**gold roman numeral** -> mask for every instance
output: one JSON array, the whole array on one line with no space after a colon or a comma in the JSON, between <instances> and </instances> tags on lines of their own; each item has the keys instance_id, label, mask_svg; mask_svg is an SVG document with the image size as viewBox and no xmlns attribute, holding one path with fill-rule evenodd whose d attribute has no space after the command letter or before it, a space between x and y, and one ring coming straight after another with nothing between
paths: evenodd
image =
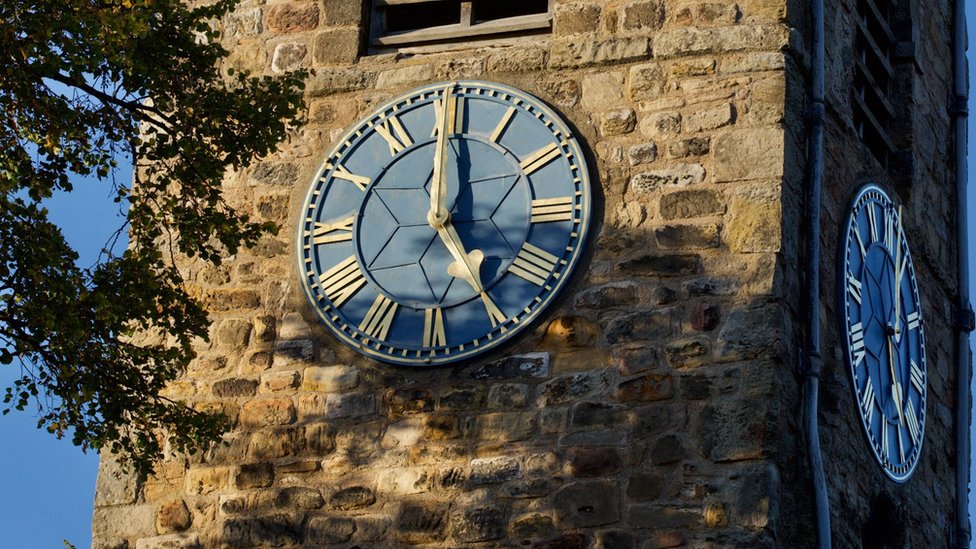
<instances>
[{"instance_id":1,"label":"gold roman numeral","mask_svg":"<svg viewBox=\"0 0 976 549\"><path fill-rule=\"evenodd\" d=\"M320 282L326 297L338 308L357 292L366 282L364 274L360 271L354 256L350 256L320 276Z\"/></svg>"},{"instance_id":2,"label":"gold roman numeral","mask_svg":"<svg viewBox=\"0 0 976 549\"><path fill-rule=\"evenodd\" d=\"M907 326L908 330L918 329L920 324L920 316L918 311L907 314Z\"/></svg>"},{"instance_id":3,"label":"gold roman numeral","mask_svg":"<svg viewBox=\"0 0 976 549\"><path fill-rule=\"evenodd\" d=\"M910 382L920 394L925 394L925 385L924 376L918 364L914 360L910 360Z\"/></svg>"},{"instance_id":4,"label":"gold roman numeral","mask_svg":"<svg viewBox=\"0 0 976 549\"><path fill-rule=\"evenodd\" d=\"M860 232L856 226L853 229L853 231L857 241L861 255L863 261L866 257L866 248L863 242Z\"/></svg>"},{"instance_id":5,"label":"gold roman numeral","mask_svg":"<svg viewBox=\"0 0 976 549\"><path fill-rule=\"evenodd\" d=\"M862 323L859 322L851 326L851 351L853 355L853 364L855 368L862 362L865 356L865 353L863 337L863 328Z\"/></svg>"},{"instance_id":6,"label":"gold roman numeral","mask_svg":"<svg viewBox=\"0 0 976 549\"><path fill-rule=\"evenodd\" d=\"M848 291L855 301L860 305L862 302L862 283L849 272L847 274L848 287Z\"/></svg>"},{"instance_id":7,"label":"gold roman numeral","mask_svg":"<svg viewBox=\"0 0 976 549\"><path fill-rule=\"evenodd\" d=\"M380 340L385 340L396 314L398 307L398 303L381 294L377 296L362 322L359 326L359 330L366 334L368 337Z\"/></svg>"},{"instance_id":8,"label":"gold roman numeral","mask_svg":"<svg viewBox=\"0 0 976 549\"><path fill-rule=\"evenodd\" d=\"M452 95L452 100L448 102L454 105L453 120L453 126L451 120L448 120L448 124L453 128L451 133L463 133L463 117L465 105L463 97ZM431 137L435 137L439 134L439 129L442 124L444 113L444 103L443 99L438 99L433 102L433 106L435 111L435 123L431 133Z\"/></svg>"},{"instance_id":9,"label":"gold roman numeral","mask_svg":"<svg viewBox=\"0 0 976 549\"><path fill-rule=\"evenodd\" d=\"M573 217L573 197L561 197L557 198L539 199L531 201L531 223L553 222L560 221L570 221Z\"/></svg>"},{"instance_id":10,"label":"gold roman numeral","mask_svg":"<svg viewBox=\"0 0 976 549\"><path fill-rule=\"evenodd\" d=\"M352 173L346 168L340 164L334 166L333 177L351 182L357 185L364 192L371 182L370 178Z\"/></svg>"},{"instance_id":11,"label":"gold roman numeral","mask_svg":"<svg viewBox=\"0 0 976 549\"><path fill-rule=\"evenodd\" d=\"M315 227L312 235L314 245L328 244L352 240L352 226L355 220L355 215L350 215L330 223L315 223Z\"/></svg>"},{"instance_id":12,"label":"gold roman numeral","mask_svg":"<svg viewBox=\"0 0 976 549\"><path fill-rule=\"evenodd\" d=\"M874 391L873 384L870 378L868 378L862 396L860 404L862 411L865 416L866 421L870 426L874 411ZM882 421L883 425L887 421Z\"/></svg>"},{"instance_id":13,"label":"gold roman numeral","mask_svg":"<svg viewBox=\"0 0 976 549\"><path fill-rule=\"evenodd\" d=\"M871 238L872 238L871 242L877 242L879 238L876 219L876 213L874 204L869 202L867 206L868 219L870 228Z\"/></svg>"},{"instance_id":14,"label":"gold roman numeral","mask_svg":"<svg viewBox=\"0 0 976 549\"><path fill-rule=\"evenodd\" d=\"M917 445L920 439L921 431L914 407L910 405L910 401L908 401L909 406L905 407L905 417L907 425L912 441L913 445Z\"/></svg>"},{"instance_id":15,"label":"gold roman numeral","mask_svg":"<svg viewBox=\"0 0 976 549\"><path fill-rule=\"evenodd\" d=\"M884 243L888 250L893 254L895 253L895 238L897 234L897 217L894 208L886 208L884 212L885 219L884 234Z\"/></svg>"},{"instance_id":16,"label":"gold roman numeral","mask_svg":"<svg viewBox=\"0 0 976 549\"><path fill-rule=\"evenodd\" d=\"M481 292L480 296L486 308L491 324L493 328L505 322L507 318L505 314L499 309L485 292Z\"/></svg>"},{"instance_id":17,"label":"gold roman numeral","mask_svg":"<svg viewBox=\"0 0 976 549\"><path fill-rule=\"evenodd\" d=\"M554 271L559 258L552 254L527 242L523 246L522 250L517 255L509 269L509 272L528 281L540 286L544 285L550 275Z\"/></svg>"},{"instance_id":18,"label":"gold roman numeral","mask_svg":"<svg viewBox=\"0 0 976 549\"><path fill-rule=\"evenodd\" d=\"M553 142L534 152L519 164L527 176L530 175L543 167L554 159L560 156L562 153L558 143Z\"/></svg>"},{"instance_id":19,"label":"gold roman numeral","mask_svg":"<svg viewBox=\"0 0 976 549\"><path fill-rule=\"evenodd\" d=\"M394 156L406 148L412 145L413 141L396 116L392 116L384 121L381 125L375 126L376 132L387 142L391 156Z\"/></svg>"},{"instance_id":20,"label":"gold roman numeral","mask_svg":"<svg viewBox=\"0 0 976 549\"><path fill-rule=\"evenodd\" d=\"M497 143L506 129L512 119L516 113L516 107L510 106L490 136L490 141Z\"/></svg>"},{"instance_id":21,"label":"gold roman numeral","mask_svg":"<svg viewBox=\"0 0 976 549\"><path fill-rule=\"evenodd\" d=\"M446 345L446 338L444 324L443 313L440 308L431 308L425 310L425 314L423 344L424 347L434 347Z\"/></svg>"}]
</instances>

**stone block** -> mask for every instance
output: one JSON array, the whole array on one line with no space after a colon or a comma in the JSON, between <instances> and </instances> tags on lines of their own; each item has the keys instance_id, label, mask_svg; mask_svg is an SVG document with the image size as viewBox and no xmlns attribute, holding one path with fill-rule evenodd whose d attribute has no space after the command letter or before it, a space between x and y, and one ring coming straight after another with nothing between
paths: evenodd
<instances>
[{"instance_id":1,"label":"stone block","mask_svg":"<svg viewBox=\"0 0 976 549\"><path fill-rule=\"evenodd\" d=\"M700 164L678 164L670 167L639 173L631 178L628 187L631 192L640 195L655 194L663 190L669 190L675 188L681 188L704 181L705 177L705 168Z\"/></svg>"},{"instance_id":2,"label":"stone block","mask_svg":"<svg viewBox=\"0 0 976 549\"><path fill-rule=\"evenodd\" d=\"M548 377L550 357L548 352L535 352L518 355L513 355L484 365L471 372L469 376L474 379L480 380L503 379L520 379L543 378Z\"/></svg>"},{"instance_id":3,"label":"stone block","mask_svg":"<svg viewBox=\"0 0 976 549\"><path fill-rule=\"evenodd\" d=\"M352 518L344 517L325 517L317 516L309 519L307 527L307 539L308 543L321 545L345 543L351 539L356 529L356 523Z\"/></svg>"},{"instance_id":4,"label":"stone block","mask_svg":"<svg viewBox=\"0 0 976 549\"><path fill-rule=\"evenodd\" d=\"M384 398L388 413L392 416L407 414L415 414L432 410L434 405L434 400L429 390L423 388L413 387L404 387L391 390L387 392Z\"/></svg>"},{"instance_id":5,"label":"stone block","mask_svg":"<svg viewBox=\"0 0 976 549\"><path fill-rule=\"evenodd\" d=\"M108 454L103 454L99 462L98 472L95 489L95 507L100 507L129 505L135 503L140 484L135 473L121 466L119 462Z\"/></svg>"},{"instance_id":6,"label":"stone block","mask_svg":"<svg viewBox=\"0 0 976 549\"><path fill-rule=\"evenodd\" d=\"M728 462L766 458L768 444L778 436L775 421L768 417L769 399L764 395L747 395L734 399L721 401L706 406L702 411L697 432L697 443L708 459L717 462Z\"/></svg>"},{"instance_id":7,"label":"stone block","mask_svg":"<svg viewBox=\"0 0 976 549\"><path fill-rule=\"evenodd\" d=\"M343 392L355 388L359 383L359 373L356 367L345 365L335 365L322 367L311 367L304 369L302 389L306 391L325 393Z\"/></svg>"},{"instance_id":8,"label":"stone block","mask_svg":"<svg viewBox=\"0 0 976 549\"><path fill-rule=\"evenodd\" d=\"M627 153L628 162L631 166L635 166L652 162L656 160L658 152L656 144L652 142L634 145L628 148Z\"/></svg>"},{"instance_id":9,"label":"stone block","mask_svg":"<svg viewBox=\"0 0 976 549\"><path fill-rule=\"evenodd\" d=\"M637 473L628 479L626 494L627 498L634 501L650 501L658 499L662 494L666 482L664 477L664 473L660 474L648 473Z\"/></svg>"},{"instance_id":10,"label":"stone block","mask_svg":"<svg viewBox=\"0 0 976 549\"><path fill-rule=\"evenodd\" d=\"M563 404L570 402L604 387L605 380L598 373L589 372L585 373L577 373L556 377L537 388L537 405L542 406Z\"/></svg>"},{"instance_id":11,"label":"stone block","mask_svg":"<svg viewBox=\"0 0 976 549\"><path fill-rule=\"evenodd\" d=\"M375 84L377 80L376 74L356 68L334 67L316 69L315 73L306 80L306 90L310 97L316 97L365 89Z\"/></svg>"},{"instance_id":12,"label":"stone block","mask_svg":"<svg viewBox=\"0 0 976 549\"><path fill-rule=\"evenodd\" d=\"M644 255L622 261L617 265L616 270L624 274L663 277L683 276L699 272L701 265L700 257L696 255Z\"/></svg>"},{"instance_id":13,"label":"stone block","mask_svg":"<svg viewBox=\"0 0 976 549\"><path fill-rule=\"evenodd\" d=\"M486 388L482 386L450 386L440 397L437 402L437 408L441 410L450 411L463 411L481 409L486 400Z\"/></svg>"},{"instance_id":14,"label":"stone block","mask_svg":"<svg viewBox=\"0 0 976 549\"><path fill-rule=\"evenodd\" d=\"M501 456L502 457L478 458L472 460L470 466L470 478L471 483L476 485L497 484L523 476L520 463L516 458Z\"/></svg>"},{"instance_id":15,"label":"stone block","mask_svg":"<svg viewBox=\"0 0 976 549\"><path fill-rule=\"evenodd\" d=\"M679 28L656 33L654 40L654 58L664 59L682 56L709 54L748 50L759 51L779 50L787 46L789 41L789 30L784 26L772 25L768 26L736 25L718 28Z\"/></svg>"},{"instance_id":16,"label":"stone block","mask_svg":"<svg viewBox=\"0 0 976 549\"><path fill-rule=\"evenodd\" d=\"M476 418L473 436L482 444L494 442L514 442L526 440L535 435L538 430L538 423L536 414L532 412L525 413L521 412L500 412L480 415Z\"/></svg>"},{"instance_id":17,"label":"stone block","mask_svg":"<svg viewBox=\"0 0 976 549\"><path fill-rule=\"evenodd\" d=\"M299 544L302 539L302 515L282 514L265 516L232 518L223 523L221 540L224 547L236 547L269 546L276 547Z\"/></svg>"},{"instance_id":18,"label":"stone block","mask_svg":"<svg viewBox=\"0 0 976 549\"><path fill-rule=\"evenodd\" d=\"M603 430L585 431L567 434L559 439L558 445L561 447L589 447L612 446L616 445L625 446L628 441L628 435L626 430L618 429L612 429L610 430Z\"/></svg>"},{"instance_id":19,"label":"stone block","mask_svg":"<svg viewBox=\"0 0 976 549\"><path fill-rule=\"evenodd\" d=\"M275 4L267 8L265 19L268 28L277 33L288 33L312 30L318 26L319 18L319 6L314 3L288 3L284 4Z\"/></svg>"},{"instance_id":20,"label":"stone block","mask_svg":"<svg viewBox=\"0 0 976 549\"><path fill-rule=\"evenodd\" d=\"M583 33L593 33L598 29L601 12L601 6L592 4L561 3L556 5L553 17L553 34L558 35L565 35Z\"/></svg>"},{"instance_id":21,"label":"stone block","mask_svg":"<svg viewBox=\"0 0 976 549\"><path fill-rule=\"evenodd\" d=\"M646 63L632 66L629 73L629 86L628 90L631 99L635 101L640 101L656 99L662 95L667 80L661 65L657 63Z\"/></svg>"},{"instance_id":22,"label":"stone block","mask_svg":"<svg viewBox=\"0 0 976 549\"><path fill-rule=\"evenodd\" d=\"M316 65L342 65L354 63L358 59L360 43L360 33L358 28L334 28L329 30L321 31L315 35L313 43L313 60Z\"/></svg>"},{"instance_id":23,"label":"stone block","mask_svg":"<svg viewBox=\"0 0 976 549\"><path fill-rule=\"evenodd\" d=\"M687 454L681 439L674 435L666 435L652 444L649 454L649 458L654 465L665 465L679 461L685 458Z\"/></svg>"},{"instance_id":24,"label":"stone block","mask_svg":"<svg viewBox=\"0 0 976 549\"><path fill-rule=\"evenodd\" d=\"M489 409L507 409L522 408L527 404L529 395L529 387L525 384L504 383L491 386L489 391L487 403Z\"/></svg>"},{"instance_id":25,"label":"stone block","mask_svg":"<svg viewBox=\"0 0 976 549\"><path fill-rule=\"evenodd\" d=\"M423 493L429 491L434 481L432 472L420 467L400 467L381 471L377 478L377 491L382 494L393 495L407 495Z\"/></svg>"},{"instance_id":26,"label":"stone block","mask_svg":"<svg viewBox=\"0 0 976 549\"><path fill-rule=\"evenodd\" d=\"M636 126L637 120L636 114L633 109L627 107L605 111L602 115L600 121L600 132L602 136L614 136L621 135L633 132Z\"/></svg>"},{"instance_id":27,"label":"stone block","mask_svg":"<svg viewBox=\"0 0 976 549\"><path fill-rule=\"evenodd\" d=\"M706 506L704 512L705 525L711 528L723 528L727 527L729 522L728 515L723 504L719 503L711 503Z\"/></svg>"},{"instance_id":28,"label":"stone block","mask_svg":"<svg viewBox=\"0 0 976 549\"><path fill-rule=\"evenodd\" d=\"M654 310L633 313L621 316L610 322L606 329L606 338L609 344L644 342L663 339L671 336L676 330L669 310Z\"/></svg>"},{"instance_id":29,"label":"stone block","mask_svg":"<svg viewBox=\"0 0 976 549\"><path fill-rule=\"evenodd\" d=\"M739 292L740 283L738 279L733 277L701 277L695 279L684 281L681 286L683 290L687 293L689 297L714 296L729 296L734 295Z\"/></svg>"},{"instance_id":30,"label":"stone block","mask_svg":"<svg viewBox=\"0 0 976 549\"><path fill-rule=\"evenodd\" d=\"M617 387L617 397L620 402L651 402L671 399L674 395L673 380L671 376L666 374L649 374L622 382Z\"/></svg>"},{"instance_id":31,"label":"stone block","mask_svg":"<svg viewBox=\"0 0 976 549\"><path fill-rule=\"evenodd\" d=\"M619 490L617 484L611 481L604 481L589 480L574 482L566 485L556 492L553 499L553 505L557 527L561 529L582 528L612 524L620 520Z\"/></svg>"},{"instance_id":32,"label":"stone block","mask_svg":"<svg viewBox=\"0 0 976 549\"><path fill-rule=\"evenodd\" d=\"M249 177L257 182L272 185L290 185L294 183L298 176L298 168L294 163L288 162L260 162L253 165L249 172Z\"/></svg>"},{"instance_id":33,"label":"stone block","mask_svg":"<svg viewBox=\"0 0 976 549\"><path fill-rule=\"evenodd\" d=\"M728 224L725 239L732 251L740 253L774 253L780 251L782 244L782 204L774 193L769 197L745 196L737 196L733 198L731 206L732 217Z\"/></svg>"},{"instance_id":34,"label":"stone block","mask_svg":"<svg viewBox=\"0 0 976 549\"><path fill-rule=\"evenodd\" d=\"M784 172L784 130L777 128L750 128L736 130L721 134L713 138L712 146L714 161L712 176L715 182L722 182L753 179L780 179Z\"/></svg>"},{"instance_id":35,"label":"stone block","mask_svg":"<svg viewBox=\"0 0 976 549\"><path fill-rule=\"evenodd\" d=\"M308 52L308 48L305 44L296 42L285 42L277 45L273 51L271 68L273 73L282 73L295 70L304 66Z\"/></svg>"},{"instance_id":36,"label":"stone block","mask_svg":"<svg viewBox=\"0 0 976 549\"><path fill-rule=\"evenodd\" d=\"M298 450L299 446L296 432L292 429L274 429L272 430L263 430L255 432L250 439L248 446L248 454L251 458L260 459L271 459L289 456L294 454Z\"/></svg>"},{"instance_id":37,"label":"stone block","mask_svg":"<svg viewBox=\"0 0 976 549\"><path fill-rule=\"evenodd\" d=\"M434 542L443 540L446 536L447 516L447 509L441 506L406 503L401 506L399 514L396 520L396 539L402 543L417 544Z\"/></svg>"},{"instance_id":38,"label":"stone block","mask_svg":"<svg viewBox=\"0 0 976 549\"><path fill-rule=\"evenodd\" d=\"M694 330L701 331L710 331L715 329L718 325L721 319L721 310L719 304L704 302L699 302L694 305L691 310L689 316L690 325Z\"/></svg>"},{"instance_id":39,"label":"stone block","mask_svg":"<svg viewBox=\"0 0 976 549\"><path fill-rule=\"evenodd\" d=\"M212 394L217 397L231 398L238 397L253 396L256 392L258 384L257 380L237 378L231 378L215 382L212 387Z\"/></svg>"},{"instance_id":40,"label":"stone block","mask_svg":"<svg viewBox=\"0 0 976 549\"><path fill-rule=\"evenodd\" d=\"M363 13L363 4L357 0L324 0L324 21L326 26L357 26L362 23Z\"/></svg>"},{"instance_id":41,"label":"stone block","mask_svg":"<svg viewBox=\"0 0 976 549\"><path fill-rule=\"evenodd\" d=\"M242 406L240 420L243 426L249 428L276 425L285 425L294 422L296 416L294 404L291 399L284 398L266 399L254 400L247 402Z\"/></svg>"},{"instance_id":42,"label":"stone block","mask_svg":"<svg viewBox=\"0 0 976 549\"><path fill-rule=\"evenodd\" d=\"M182 499L177 499L161 505L157 513L156 524L157 531L162 534L182 532L186 530L190 527L192 520L190 513L185 503Z\"/></svg>"},{"instance_id":43,"label":"stone block","mask_svg":"<svg viewBox=\"0 0 976 549\"><path fill-rule=\"evenodd\" d=\"M528 46L520 46L513 48L503 49L499 51L493 52L487 57L487 70L490 72L519 72L534 71L542 69L545 65L547 56L546 52L543 48Z\"/></svg>"},{"instance_id":44,"label":"stone block","mask_svg":"<svg viewBox=\"0 0 976 549\"><path fill-rule=\"evenodd\" d=\"M703 224L701 225L668 225L654 229L654 234L659 246L664 249L703 249L719 247L720 242L719 235L721 226L714 224Z\"/></svg>"},{"instance_id":45,"label":"stone block","mask_svg":"<svg viewBox=\"0 0 976 549\"><path fill-rule=\"evenodd\" d=\"M375 503L376 499L374 492L369 488L365 486L352 486L338 491L331 495L329 499L329 508L344 511L364 509Z\"/></svg>"},{"instance_id":46,"label":"stone block","mask_svg":"<svg viewBox=\"0 0 976 549\"><path fill-rule=\"evenodd\" d=\"M381 541L385 538L392 523L392 521L389 517L381 515L369 515L365 516L356 516L356 540L364 542L377 542Z\"/></svg>"},{"instance_id":47,"label":"stone block","mask_svg":"<svg viewBox=\"0 0 976 549\"><path fill-rule=\"evenodd\" d=\"M574 306L579 309L587 309L604 310L610 308L632 305L638 299L638 285L632 281L618 281L599 286L590 288L579 293L574 300Z\"/></svg>"},{"instance_id":48,"label":"stone block","mask_svg":"<svg viewBox=\"0 0 976 549\"><path fill-rule=\"evenodd\" d=\"M247 489L265 487L271 486L274 481L274 468L271 463L263 462L265 463L245 464L241 465L239 470L235 479L235 486L239 489Z\"/></svg>"},{"instance_id":49,"label":"stone block","mask_svg":"<svg viewBox=\"0 0 976 549\"><path fill-rule=\"evenodd\" d=\"M322 456L330 454L336 450L336 430L334 426L328 423L313 423L308 425L304 429L304 438L305 448L314 455L318 456Z\"/></svg>"},{"instance_id":50,"label":"stone block","mask_svg":"<svg viewBox=\"0 0 976 549\"><path fill-rule=\"evenodd\" d=\"M371 393L347 393L345 394L332 394L327 397L325 414L325 418L334 419L355 418L375 414L376 410L375 396Z\"/></svg>"},{"instance_id":51,"label":"stone block","mask_svg":"<svg viewBox=\"0 0 976 549\"><path fill-rule=\"evenodd\" d=\"M214 341L217 346L223 348L231 348L235 349L248 346L251 330L251 324L248 320L232 319L222 321L217 327L214 334Z\"/></svg>"},{"instance_id":52,"label":"stone block","mask_svg":"<svg viewBox=\"0 0 976 549\"><path fill-rule=\"evenodd\" d=\"M593 427L612 428L622 421L624 417L623 411L619 405L607 402L578 402L572 406L570 418L571 425L577 427Z\"/></svg>"},{"instance_id":53,"label":"stone block","mask_svg":"<svg viewBox=\"0 0 976 549\"><path fill-rule=\"evenodd\" d=\"M486 69L486 62L484 58L480 57L460 58L454 57L437 62L434 67L434 73L436 78L442 80L451 80L478 79L483 77Z\"/></svg>"},{"instance_id":54,"label":"stone block","mask_svg":"<svg viewBox=\"0 0 976 549\"><path fill-rule=\"evenodd\" d=\"M185 479L186 492L191 495L206 495L227 487L229 476L229 469L226 467L192 467L187 471Z\"/></svg>"},{"instance_id":55,"label":"stone block","mask_svg":"<svg viewBox=\"0 0 976 549\"><path fill-rule=\"evenodd\" d=\"M533 549L590 549L589 539L585 534L577 533L570 533L568 534L561 534L545 539L536 542L532 544Z\"/></svg>"},{"instance_id":56,"label":"stone block","mask_svg":"<svg viewBox=\"0 0 976 549\"><path fill-rule=\"evenodd\" d=\"M596 533L596 549L636 549L638 546L638 539L633 533L621 530L603 530Z\"/></svg>"},{"instance_id":57,"label":"stone block","mask_svg":"<svg viewBox=\"0 0 976 549\"><path fill-rule=\"evenodd\" d=\"M269 392L278 392L296 389L300 385L301 379L301 375L296 371L286 371L282 372L270 372L263 375L261 379L262 390Z\"/></svg>"},{"instance_id":58,"label":"stone block","mask_svg":"<svg viewBox=\"0 0 976 549\"><path fill-rule=\"evenodd\" d=\"M703 337L691 337L674 340L667 343L664 348L666 357L669 364L675 368L684 368L700 366L709 358L711 347L709 340Z\"/></svg>"},{"instance_id":59,"label":"stone block","mask_svg":"<svg viewBox=\"0 0 976 549\"><path fill-rule=\"evenodd\" d=\"M685 191L679 191L662 195L660 202L660 209L662 216L668 219L676 219L702 217L722 215L726 208L724 201L714 191L704 190L689 190Z\"/></svg>"},{"instance_id":60,"label":"stone block","mask_svg":"<svg viewBox=\"0 0 976 549\"><path fill-rule=\"evenodd\" d=\"M261 8L254 8L233 10L224 17L224 35L239 38L254 36L261 33L263 29Z\"/></svg>"},{"instance_id":61,"label":"stone block","mask_svg":"<svg viewBox=\"0 0 976 549\"><path fill-rule=\"evenodd\" d=\"M680 59L671 64L670 72L672 76L677 77L710 75L715 73L716 65L716 59L709 57L688 59Z\"/></svg>"},{"instance_id":62,"label":"stone block","mask_svg":"<svg viewBox=\"0 0 976 549\"><path fill-rule=\"evenodd\" d=\"M576 478L597 477L610 475L619 471L622 464L622 460L619 451L614 448L577 448L572 451L569 464L571 474Z\"/></svg>"},{"instance_id":63,"label":"stone block","mask_svg":"<svg viewBox=\"0 0 976 549\"><path fill-rule=\"evenodd\" d=\"M433 71L431 65L412 65L384 71L377 76L376 89L384 89L404 87L433 79Z\"/></svg>"},{"instance_id":64,"label":"stone block","mask_svg":"<svg viewBox=\"0 0 976 549\"><path fill-rule=\"evenodd\" d=\"M319 490L314 488L302 486L294 486L280 490L275 499L275 506L279 508L289 510L300 509L304 510L319 509L324 506L324 500Z\"/></svg>"},{"instance_id":65,"label":"stone block","mask_svg":"<svg viewBox=\"0 0 976 549\"><path fill-rule=\"evenodd\" d=\"M278 341L275 346L273 361L273 367L279 368L311 362L314 358L314 345L311 340L303 339L290 340Z\"/></svg>"},{"instance_id":66,"label":"stone block","mask_svg":"<svg viewBox=\"0 0 976 549\"><path fill-rule=\"evenodd\" d=\"M582 92L581 103L583 107L592 112L599 112L611 107L619 106L625 103L623 95L624 77L623 73L618 71L601 72L585 75L582 80L581 88Z\"/></svg>"},{"instance_id":67,"label":"stone block","mask_svg":"<svg viewBox=\"0 0 976 549\"><path fill-rule=\"evenodd\" d=\"M676 112L665 112L655 112L644 117L640 124L640 130L643 135L653 139L668 139L677 135L681 130L681 115Z\"/></svg>"},{"instance_id":68,"label":"stone block","mask_svg":"<svg viewBox=\"0 0 976 549\"><path fill-rule=\"evenodd\" d=\"M565 79L559 79L545 84L544 89L555 105L565 108L570 108L576 106L579 102L581 98L581 88L578 82L573 79L567 78Z\"/></svg>"},{"instance_id":69,"label":"stone block","mask_svg":"<svg viewBox=\"0 0 976 549\"><path fill-rule=\"evenodd\" d=\"M472 509L466 509L452 513L450 520L451 535L454 540L464 543L474 543L500 539L505 536L508 511L498 507L481 507Z\"/></svg>"},{"instance_id":70,"label":"stone block","mask_svg":"<svg viewBox=\"0 0 976 549\"><path fill-rule=\"evenodd\" d=\"M640 0L625 4L620 11L620 23L622 28L626 31L649 30L657 30L661 28L664 22L665 14L665 8L663 0Z\"/></svg>"},{"instance_id":71,"label":"stone block","mask_svg":"<svg viewBox=\"0 0 976 549\"><path fill-rule=\"evenodd\" d=\"M717 345L718 358L724 362L744 360L763 355L782 356L785 352L782 340L784 327L789 325L781 310L773 306L754 309L737 309L728 313L719 334Z\"/></svg>"},{"instance_id":72,"label":"stone block","mask_svg":"<svg viewBox=\"0 0 976 549\"><path fill-rule=\"evenodd\" d=\"M668 146L668 153L671 158L683 158L695 156L702 156L710 153L711 141L709 137L694 137L686 139L675 141Z\"/></svg>"},{"instance_id":73,"label":"stone block","mask_svg":"<svg viewBox=\"0 0 976 549\"><path fill-rule=\"evenodd\" d=\"M712 130L732 124L735 118L735 112L731 103L725 103L716 107L705 109L700 108L688 114L684 119L684 131L691 133Z\"/></svg>"},{"instance_id":74,"label":"stone block","mask_svg":"<svg viewBox=\"0 0 976 549\"><path fill-rule=\"evenodd\" d=\"M541 513L529 513L513 518L509 526L509 532L514 541L519 542L526 545L532 541L540 539L549 536L554 532L553 524L553 520L550 515Z\"/></svg>"},{"instance_id":75,"label":"stone block","mask_svg":"<svg viewBox=\"0 0 976 549\"><path fill-rule=\"evenodd\" d=\"M438 441L454 439L461 436L460 423L458 416L439 414L433 414L424 419L423 424L423 438L429 441Z\"/></svg>"},{"instance_id":76,"label":"stone block","mask_svg":"<svg viewBox=\"0 0 976 549\"><path fill-rule=\"evenodd\" d=\"M554 38L550 52L549 66L556 69L572 68L619 63L642 60L650 57L651 51L651 44L649 39L645 37L597 39L591 40L580 40L579 35L567 38Z\"/></svg>"}]
</instances>

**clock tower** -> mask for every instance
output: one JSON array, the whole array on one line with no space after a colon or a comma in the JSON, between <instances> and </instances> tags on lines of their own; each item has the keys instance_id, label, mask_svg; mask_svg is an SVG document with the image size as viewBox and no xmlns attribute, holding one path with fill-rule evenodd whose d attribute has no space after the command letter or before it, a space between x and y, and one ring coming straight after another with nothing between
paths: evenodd
<instances>
[{"instance_id":1,"label":"clock tower","mask_svg":"<svg viewBox=\"0 0 976 549\"><path fill-rule=\"evenodd\" d=\"M957 483L968 468L968 439L954 436L967 416L968 355L956 343L967 328L968 293L959 278L960 248L956 150L966 150L953 131L963 112L946 98L958 95L951 0L738 0L245 0L219 24L232 68L270 75L307 67L308 123L270 157L226 178L224 192L234 206L283 229L213 268L184 257L179 266L214 320L210 340L197 345L198 358L167 395L229 416L234 426L203 455L171 455L141 484L102 455L93 525L95 548L408 547L666 548L671 547L962 547L969 536Z\"/></svg>"}]
</instances>

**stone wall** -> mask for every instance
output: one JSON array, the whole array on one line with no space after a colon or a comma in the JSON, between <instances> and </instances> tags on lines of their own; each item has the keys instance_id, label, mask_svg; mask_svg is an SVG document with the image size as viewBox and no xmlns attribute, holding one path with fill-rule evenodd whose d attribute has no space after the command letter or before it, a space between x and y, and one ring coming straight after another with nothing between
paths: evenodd
<instances>
[{"instance_id":1,"label":"stone wall","mask_svg":"<svg viewBox=\"0 0 976 549\"><path fill-rule=\"evenodd\" d=\"M951 90L952 1L905 2L911 10L914 55L895 67L904 87L898 95L900 135L895 136L910 161L898 161L885 171L855 135L852 119L853 48L855 0L827 4L827 90L828 120L825 141L825 160L821 312L825 360L821 399L821 420L826 472L830 485L834 546L854 547L874 541L901 547L948 547L954 531L954 478L957 458L965 468L969 458L957 456L953 436L956 377L952 319L955 299L955 196L953 159L953 136L946 102ZM928 361L927 415L922 455L912 478L901 486L887 479L873 458L859 426L836 318L837 241L851 200L857 189L866 181L875 181L903 206L903 223L916 271L923 310Z\"/></svg>"},{"instance_id":2,"label":"stone wall","mask_svg":"<svg viewBox=\"0 0 976 549\"><path fill-rule=\"evenodd\" d=\"M202 409L221 410L236 421L224 443L201 456L171 456L154 477L139 486L104 459L96 495L95 548L302 546L561 547L787 547L809 533L794 522L808 504L797 449L798 393L795 378L798 189L802 181L802 86L785 51L791 40L785 0L722 0L556 1L553 34L449 48L364 56L365 11L359 0L247 1L222 22L233 67L267 75L302 66L316 69L307 86L310 123L274 156L226 179L225 191L234 205L284 228L215 269L188 262L182 268L214 318L211 341L199 345L199 357L170 393ZM333 138L374 106L421 83L458 78L491 80L519 87L549 103L575 127L588 151L598 203L588 256L564 294L536 327L500 352L463 365L425 370L396 368L370 361L339 345L317 321L300 290L291 235L308 184ZM836 423L856 429L842 390L836 389Z\"/></svg>"}]
</instances>

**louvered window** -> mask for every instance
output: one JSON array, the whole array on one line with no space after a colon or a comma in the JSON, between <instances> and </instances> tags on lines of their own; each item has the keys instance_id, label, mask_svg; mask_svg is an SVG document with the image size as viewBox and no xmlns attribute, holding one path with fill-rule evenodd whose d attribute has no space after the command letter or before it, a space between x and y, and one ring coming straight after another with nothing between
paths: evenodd
<instances>
[{"instance_id":1,"label":"louvered window","mask_svg":"<svg viewBox=\"0 0 976 549\"><path fill-rule=\"evenodd\" d=\"M857 0L858 19L856 28L853 114L856 131L861 139L883 166L887 166L889 157L895 150L891 137L892 121L896 114L893 96L896 89L896 72L894 66L897 42L890 23L894 12L894 0Z\"/></svg>"},{"instance_id":2,"label":"louvered window","mask_svg":"<svg viewBox=\"0 0 976 549\"><path fill-rule=\"evenodd\" d=\"M472 40L484 37L546 32L551 28L551 0L373 0L370 46L374 50L408 46Z\"/></svg>"}]
</instances>

